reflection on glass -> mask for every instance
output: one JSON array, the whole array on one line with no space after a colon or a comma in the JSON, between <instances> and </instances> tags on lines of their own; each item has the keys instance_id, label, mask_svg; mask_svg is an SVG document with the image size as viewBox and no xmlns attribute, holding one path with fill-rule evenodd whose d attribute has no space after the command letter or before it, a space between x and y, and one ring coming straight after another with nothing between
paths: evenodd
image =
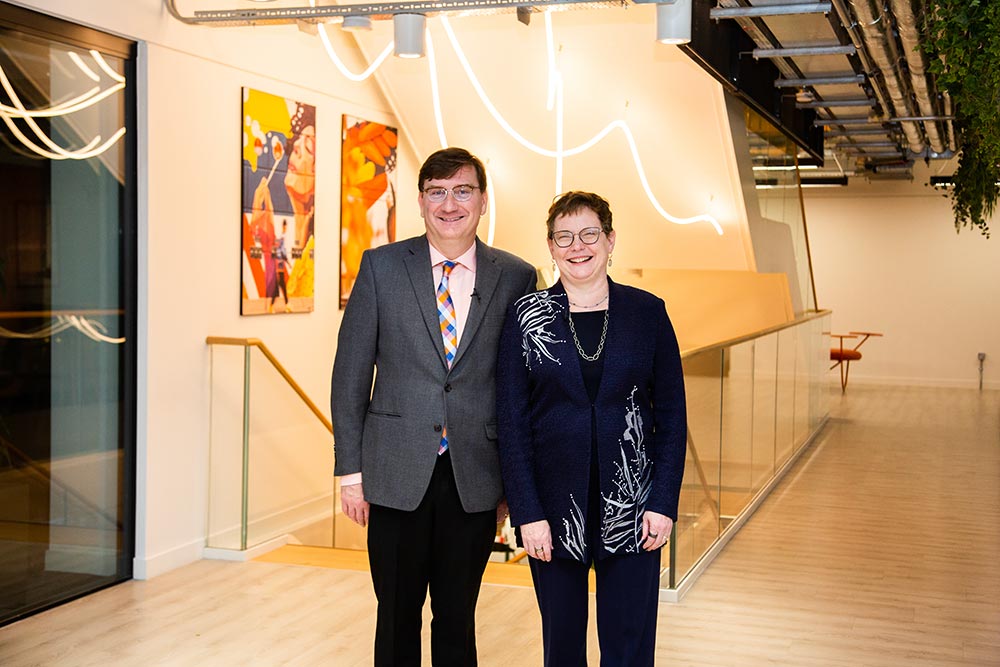
<instances>
[{"instance_id":1,"label":"reflection on glass","mask_svg":"<svg viewBox=\"0 0 1000 667\"><path fill-rule=\"evenodd\" d=\"M721 484L720 500L723 529L744 509L751 499L753 486L752 462L753 458L754 384L754 341L749 341L726 349L724 355L722 401L722 432L721 445L722 461L720 474Z\"/></svg>"},{"instance_id":2,"label":"reflection on glass","mask_svg":"<svg viewBox=\"0 0 1000 667\"><path fill-rule=\"evenodd\" d=\"M816 309L807 241L807 233L802 204L798 160L800 149L790 139L753 110L746 108L745 115L747 136L756 185L756 193L762 225L769 227L768 236L773 239L783 239L787 246L787 262L784 257L778 260L782 270L788 276L794 311L798 314Z\"/></svg>"},{"instance_id":3,"label":"reflection on glass","mask_svg":"<svg viewBox=\"0 0 1000 667\"><path fill-rule=\"evenodd\" d=\"M684 579L717 542L738 525L738 519L762 496L758 495L777 481L776 476L816 431L828 414L829 382L823 355L827 346L829 315L823 315L736 345L703 351L683 358L688 407L689 441L677 523L669 552L664 555L663 564L669 574L661 579L661 586L682 587Z\"/></svg>"},{"instance_id":4,"label":"reflection on glass","mask_svg":"<svg viewBox=\"0 0 1000 667\"><path fill-rule=\"evenodd\" d=\"M720 530L719 486L720 464L721 382L722 356L721 349L711 351L683 359L683 366L688 414L688 445L684 477L680 497L674 549L676 554L675 571L682 576L714 542Z\"/></svg>"},{"instance_id":5,"label":"reflection on glass","mask_svg":"<svg viewBox=\"0 0 1000 667\"><path fill-rule=\"evenodd\" d=\"M777 393L777 351L778 333L773 333L754 340L754 408L753 431L753 489L756 493L769 481L775 472L775 460L776 426L775 421Z\"/></svg>"},{"instance_id":6,"label":"reflection on glass","mask_svg":"<svg viewBox=\"0 0 1000 667\"><path fill-rule=\"evenodd\" d=\"M131 518L126 508L132 437L124 399L134 391L126 382L126 366L135 354L126 336L125 283L123 235L128 215L125 209L125 143L116 140L99 155L82 155L94 136L111 137L125 125L122 86L125 60L34 36L28 31L0 29L0 65L7 81L0 91L8 122L0 126L0 623L131 576ZM19 109L46 109L84 99L96 83L77 61L107 87L117 87L117 93L70 114L32 118Z\"/></svg>"},{"instance_id":7,"label":"reflection on glass","mask_svg":"<svg viewBox=\"0 0 1000 667\"><path fill-rule=\"evenodd\" d=\"M789 328L778 331L776 385L775 468L780 468L790 457L794 449L795 401L795 388L796 340L797 328Z\"/></svg>"}]
</instances>

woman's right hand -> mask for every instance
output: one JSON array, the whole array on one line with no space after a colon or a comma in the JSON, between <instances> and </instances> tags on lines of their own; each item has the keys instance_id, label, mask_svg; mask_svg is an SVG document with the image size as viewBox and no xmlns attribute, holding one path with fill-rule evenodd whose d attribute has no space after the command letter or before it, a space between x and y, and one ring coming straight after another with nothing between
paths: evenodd
<instances>
[{"instance_id":1,"label":"woman's right hand","mask_svg":"<svg viewBox=\"0 0 1000 667\"><path fill-rule=\"evenodd\" d=\"M520 526L521 538L525 549L529 556L547 562L552 560L552 542L549 524L545 519Z\"/></svg>"},{"instance_id":2,"label":"woman's right hand","mask_svg":"<svg viewBox=\"0 0 1000 667\"><path fill-rule=\"evenodd\" d=\"M255 213L258 211L273 212L273 207L270 192L268 186L268 179L263 177L254 191L253 202L252 206Z\"/></svg>"}]
</instances>

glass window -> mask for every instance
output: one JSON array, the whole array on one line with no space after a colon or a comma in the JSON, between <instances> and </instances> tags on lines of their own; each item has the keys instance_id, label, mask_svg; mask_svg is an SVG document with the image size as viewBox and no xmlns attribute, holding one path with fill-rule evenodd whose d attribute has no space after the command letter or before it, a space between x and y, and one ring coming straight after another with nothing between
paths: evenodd
<instances>
[{"instance_id":1,"label":"glass window","mask_svg":"<svg viewBox=\"0 0 1000 667\"><path fill-rule=\"evenodd\" d=\"M759 205L759 217L751 227L751 234L755 236L755 249L761 249L760 243L768 246L764 253L758 252L758 270L765 272L785 272L788 276L794 311L799 314L817 309L809 255L808 238L801 192L799 157L806 156L793 141L750 108L744 108L745 124L756 187L756 198Z\"/></svg>"},{"instance_id":2,"label":"glass window","mask_svg":"<svg viewBox=\"0 0 1000 667\"><path fill-rule=\"evenodd\" d=\"M135 274L134 137L131 43L21 9L0 4L0 304L0 624L130 577L134 543L134 298Z\"/></svg>"}]
</instances>

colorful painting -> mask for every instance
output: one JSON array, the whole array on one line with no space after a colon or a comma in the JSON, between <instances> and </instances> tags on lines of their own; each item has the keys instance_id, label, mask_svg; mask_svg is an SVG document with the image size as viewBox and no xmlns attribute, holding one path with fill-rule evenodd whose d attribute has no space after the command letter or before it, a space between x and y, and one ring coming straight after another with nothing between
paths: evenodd
<instances>
[{"instance_id":1,"label":"colorful painting","mask_svg":"<svg viewBox=\"0 0 1000 667\"><path fill-rule=\"evenodd\" d=\"M345 307L357 276L362 254L365 250L395 241L395 174L398 134L396 128L344 115L342 130L341 250L340 285L340 306Z\"/></svg>"},{"instance_id":2,"label":"colorful painting","mask_svg":"<svg viewBox=\"0 0 1000 667\"><path fill-rule=\"evenodd\" d=\"M311 105L243 87L242 184L242 286L241 315L312 312L314 306L314 212L316 170L316 108Z\"/></svg>"}]
</instances>

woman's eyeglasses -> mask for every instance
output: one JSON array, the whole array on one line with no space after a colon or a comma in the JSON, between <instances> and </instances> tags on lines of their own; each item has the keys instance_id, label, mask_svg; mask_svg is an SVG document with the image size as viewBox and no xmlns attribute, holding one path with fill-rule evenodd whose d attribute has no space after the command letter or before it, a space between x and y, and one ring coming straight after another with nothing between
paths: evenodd
<instances>
[{"instance_id":1,"label":"woman's eyeglasses","mask_svg":"<svg viewBox=\"0 0 1000 667\"><path fill-rule=\"evenodd\" d=\"M478 187L469 185L457 185L450 189L441 187L430 187L421 191L429 201L436 203L444 202L450 192L455 201L461 202L465 202L470 200L475 190L479 189Z\"/></svg>"},{"instance_id":2,"label":"woman's eyeglasses","mask_svg":"<svg viewBox=\"0 0 1000 667\"><path fill-rule=\"evenodd\" d=\"M554 232L551 237L556 246L563 248L570 247L574 241L574 237L579 237L580 241L587 245L591 245L597 242L603 230L599 227L589 227L581 230L577 233L565 230Z\"/></svg>"}]
</instances>

